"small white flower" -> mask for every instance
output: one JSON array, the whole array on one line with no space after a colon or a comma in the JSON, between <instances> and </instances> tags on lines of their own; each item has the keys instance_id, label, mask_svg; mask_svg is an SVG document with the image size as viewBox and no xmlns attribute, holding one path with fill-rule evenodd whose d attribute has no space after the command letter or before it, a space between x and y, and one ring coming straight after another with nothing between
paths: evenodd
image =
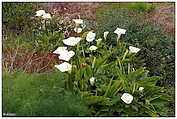
<instances>
[{"instance_id":1,"label":"small white flower","mask_svg":"<svg viewBox=\"0 0 177 119\"><path fill-rule=\"evenodd\" d=\"M144 87L139 87L139 91L145 90L144 89Z\"/></svg>"},{"instance_id":2,"label":"small white flower","mask_svg":"<svg viewBox=\"0 0 177 119\"><path fill-rule=\"evenodd\" d=\"M95 38L96 34L92 32L89 32L87 35L86 39L88 42L92 42Z\"/></svg>"},{"instance_id":3,"label":"small white flower","mask_svg":"<svg viewBox=\"0 0 177 119\"><path fill-rule=\"evenodd\" d=\"M139 52L140 50L141 49L131 46L129 46L129 48L130 52L135 53Z\"/></svg>"},{"instance_id":4,"label":"small white flower","mask_svg":"<svg viewBox=\"0 0 177 119\"><path fill-rule=\"evenodd\" d=\"M60 54L68 49L66 48L68 47L59 47L52 53L56 54Z\"/></svg>"},{"instance_id":5,"label":"small white flower","mask_svg":"<svg viewBox=\"0 0 177 119\"><path fill-rule=\"evenodd\" d=\"M54 66L62 72L70 71L72 69L72 65L66 62L63 63L59 65L56 65Z\"/></svg>"},{"instance_id":6,"label":"small white flower","mask_svg":"<svg viewBox=\"0 0 177 119\"><path fill-rule=\"evenodd\" d=\"M83 24L83 20L81 19L74 19L72 20L76 23L74 24Z\"/></svg>"},{"instance_id":7,"label":"small white flower","mask_svg":"<svg viewBox=\"0 0 177 119\"><path fill-rule=\"evenodd\" d=\"M91 85L93 86L95 82L95 78L93 77L92 76L89 80Z\"/></svg>"},{"instance_id":8,"label":"small white flower","mask_svg":"<svg viewBox=\"0 0 177 119\"><path fill-rule=\"evenodd\" d=\"M81 33L82 32L82 28L76 28L78 27L74 28L74 31L77 33Z\"/></svg>"},{"instance_id":9,"label":"small white flower","mask_svg":"<svg viewBox=\"0 0 177 119\"><path fill-rule=\"evenodd\" d=\"M104 32L104 39L106 39L108 34L109 34L109 31L105 31L107 32Z\"/></svg>"},{"instance_id":10,"label":"small white flower","mask_svg":"<svg viewBox=\"0 0 177 119\"><path fill-rule=\"evenodd\" d=\"M43 14L42 18L47 19L51 19L51 15L48 13L44 13L46 14Z\"/></svg>"},{"instance_id":11,"label":"small white flower","mask_svg":"<svg viewBox=\"0 0 177 119\"><path fill-rule=\"evenodd\" d=\"M130 104L133 100L133 96L132 95L128 93L124 93L121 97L121 98L126 104Z\"/></svg>"},{"instance_id":12,"label":"small white flower","mask_svg":"<svg viewBox=\"0 0 177 119\"><path fill-rule=\"evenodd\" d=\"M36 10L36 15L34 16L41 16L45 14L45 10L38 10L37 12Z\"/></svg>"},{"instance_id":13,"label":"small white flower","mask_svg":"<svg viewBox=\"0 0 177 119\"><path fill-rule=\"evenodd\" d=\"M89 47L89 50L93 51L94 50L95 50L99 47L97 47L93 45Z\"/></svg>"},{"instance_id":14,"label":"small white flower","mask_svg":"<svg viewBox=\"0 0 177 119\"><path fill-rule=\"evenodd\" d=\"M63 42L65 45L74 46L78 43L80 43L78 42L82 39L79 37L70 37L68 38L63 40Z\"/></svg>"},{"instance_id":15,"label":"small white flower","mask_svg":"<svg viewBox=\"0 0 177 119\"><path fill-rule=\"evenodd\" d=\"M103 40L102 39L100 38L95 41L99 42Z\"/></svg>"},{"instance_id":16,"label":"small white flower","mask_svg":"<svg viewBox=\"0 0 177 119\"><path fill-rule=\"evenodd\" d=\"M71 58L72 57L76 54L75 53L74 51L63 51L65 52L61 52L59 57L57 58L64 60L65 61L69 61Z\"/></svg>"},{"instance_id":17,"label":"small white flower","mask_svg":"<svg viewBox=\"0 0 177 119\"><path fill-rule=\"evenodd\" d=\"M126 30L124 29L118 28L113 32L119 35L121 34L125 34Z\"/></svg>"}]
</instances>

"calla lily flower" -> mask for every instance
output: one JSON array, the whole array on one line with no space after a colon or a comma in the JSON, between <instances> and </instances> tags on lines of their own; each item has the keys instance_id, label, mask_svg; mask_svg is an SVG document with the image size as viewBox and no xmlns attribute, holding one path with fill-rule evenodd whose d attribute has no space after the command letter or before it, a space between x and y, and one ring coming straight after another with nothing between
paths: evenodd
<instances>
[{"instance_id":1,"label":"calla lily flower","mask_svg":"<svg viewBox=\"0 0 177 119\"><path fill-rule=\"evenodd\" d=\"M89 80L91 85L93 86L95 82L95 78L93 77L92 76Z\"/></svg>"},{"instance_id":2,"label":"calla lily flower","mask_svg":"<svg viewBox=\"0 0 177 119\"><path fill-rule=\"evenodd\" d=\"M59 65L56 65L54 66L62 72L70 71L72 69L72 65L66 62L63 63Z\"/></svg>"},{"instance_id":3,"label":"calla lily flower","mask_svg":"<svg viewBox=\"0 0 177 119\"><path fill-rule=\"evenodd\" d=\"M77 33L81 33L82 32L82 28L76 28L78 27L74 28L74 31Z\"/></svg>"},{"instance_id":4,"label":"calla lily flower","mask_svg":"<svg viewBox=\"0 0 177 119\"><path fill-rule=\"evenodd\" d=\"M78 43L80 43L78 42L82 39L79 37L70 37L68 38L63 40L63 43L66 45L70 46L74 46Z\"/></svg>"},{"instance_id":5,"label":"calla lily flower","mask_svg":"<svg viewBox=\"0 0 177 119\"><path fill-rule=\"evenodd\" d=\"M56 54L60 54L68 49L66 48L68 47L59 47L52 53Z\"/></svg>"},{"instance_id":6,"label":"calla lily flower","mask_svg":"<svg viewBox=\"0 0 177 119\"><path fill-rule=\"evenodd\" d=\"M46 13L44 14L43 14L42 18L47 19L51 19L52 18L51 15L52 14Z\"/></svg>"},{"instance_id":7,"label":"calla lily flower","mask_svg":"<svg viewBox=\"0 0 177 119\"><path fill-rule=\"evenodd\" d=\"M95 41L99 42L103 40L102 39L100 38Z\"/></svg>"},{"instance_id":8,"label":"calla lily flower","mask_svg":"<svg viewBox=\"0 0 177 119\"><path fill-rule=\"evenodd\" d=\"M131 46L129 46L129 48L130 52L135 53L139 52L140 50L141 49Z\"/></svg>"},{"instance_id":9,"label":"calla lily flower","mask_svg":"<svg viewBox=\"0 0 177 119\"><path fill-rule=\"evenodd\" d=\"M144 87L139 87L139 91L145 90L144 89Z\"/></svg>"},{"instance_id":10,"label":"calla lily flower","mask_svg":"<svg viewBox=\"0 0 177 119\"><path fill-rule=\"evenodd\" d=\"M76 23L74 24L83 24L83 20L81 19L74 19L72 20Z\"/></svg>"},{"instance_id":11,"label":"calla lily flower","mask_svg":"<svg viewBox=\"0 0 177 119\"><path fill-rule=\"evenodd\" d=\"M95 38L96 34L92 32L89 32L86 37L86 39L88 42L92 42Z\"/></svg>"},{"instance_id":12,"label":"calla lily flower","mask_svg":"<svg viewBox=\"0 0 177 119\"><path fill-rule=\"evenodd\" d=\"M76 54L75 53L74 51L63 51L65 52L61 52L59 58L60 59L65 61L69 61L71 58L72 57Z\"/></svg>"},{"instance_id":13,"label":"calla lily flower","mask_svg":"<svg viewBox=\"0 0 177 119\"><path fill-rule=\"evenodd\" d=\"M110 33L107 31L105 32L104 33L104 39L106 39L108 34Z\"/></svg>"},{"instance_id":14,"label":"calla lily flower","mask_svg":"<svg viewBox=\"0 0 177 119\"><path fill-rule=\"evenodd\" d=\"M38 10L37 12L36 10L36 15L34 16L43 16L45 13L46 15L45 10Z\"/></svg>"},{"instance_id":15,"label":"calla lily flower","mask_svg":"<svg viewBox=\"0 0 177 119\"><path fill-rule=\"evenodd\" d=\"M94 50L95 50L99 47L97 47L93 45L89 47L89 50L93 51Z\"/></svg>"},{"instance_id":16,"label":"calla lily flower","mask_svg":"<svg viewBox=\"0 0 177 119\"><path fill-rule=\"evenodd\" d=\"M121 97L121 98L126 104L130 104L133 100L133 96L132 95L128 93L124 93Z\"/></svg>"},{"instance_id":17,"label":"calla lily flower","mask_svg":"<svg viewBox=\"0 0 177 119\"><path fill-rule=\"evenodd\" d=\"M124 29L118 28L113 32L119 35L121 34L125 34L126 32L126 30Z\"/></svg>"}]
</instances>

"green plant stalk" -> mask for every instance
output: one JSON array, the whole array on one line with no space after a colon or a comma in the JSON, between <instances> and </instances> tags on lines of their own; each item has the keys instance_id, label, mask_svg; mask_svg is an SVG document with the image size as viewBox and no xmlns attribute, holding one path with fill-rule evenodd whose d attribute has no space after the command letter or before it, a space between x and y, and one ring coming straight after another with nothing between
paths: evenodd
<instances>
[{"instance_id":1,"label":"green plant stalk","mask_svg":"<svg viewBox=\"0 0 177 119\"><path fill-rule=\"evenodd\" d=\"M117 39L117 44L119 44L119 41L121 34L118 34Z\"/></svg>"},{"instance_id":2,"label":"green plant stalk","mask_svg":"<svg viewBox=\"0 0 177 119\"><path fill-rule=\"evenodd\" d=\"M130 50L126 50L126 51L123 56L122 61L124 60L127 55L129 51Z\"/></svg>"},{"instance_id":3,"label":"green plant stalk","mask_svg":"<svg viewBox=\"0 0 177 119\"><path fill-rule=\"evenodd\" d=\"M132 94L134 94L135 88L136 90L136 85L134 81L133 86Z\"/></svg>"},{"instance_id":4,"label":"green plant stalk","mask_svg":"<svg viewBox=\"0 0 177 119\"><path fill-rule=\"evenodd\" d=\"M130 63L128 63L128 75L130 72Z\"/></svg>"},{"instance_id":5,"label":"green plant stalk","mask_svg":"<svg viewBox=\"0 0 177 119\"><path fill-rule=\"evenodd\" d=\"M96 60L96 58L95 56L92 64L92 70L94 68Z\"/></svg>"},{"instance_id":6,"label":"green plant stalk","mask_svg":"<svg viewBox=\"0 0 177 119\"><path fill-rule=\"evenodd\" d=\"M82 51L84 59L85 57L85 55L84 50L82 45Z\"/></svg>"},{"instance_id":7,"label":"green plant stalk","mask_svg":"<svg viewBox=\"0 0 177 119\"><path fill-rule=\"evenodd\" d=\"M112 81L114 77L112 77L110 81L107 89L104 95L104 96L108 96L107 95L112 83Z\"/></svg>"}]
</instances>

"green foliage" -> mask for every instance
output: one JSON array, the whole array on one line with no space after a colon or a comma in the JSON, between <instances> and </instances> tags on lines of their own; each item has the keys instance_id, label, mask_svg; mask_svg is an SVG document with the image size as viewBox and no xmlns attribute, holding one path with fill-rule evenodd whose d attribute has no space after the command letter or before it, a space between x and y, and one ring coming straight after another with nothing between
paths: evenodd
<instances>
[{"instance_id":1,"label":"green foliage","mask_svg":"<svg viewBox=\"0 0 177 119\"><path fill-rule=\"evenodd\" d=\"M2 4L2 8L3 22L6 28L9 29L13 29L17 30L22 31L26 28L27 28L32 25L31 20L31 15L32 17L35 13L36 7L37 9L37 4L33 3L25 3L21 2L17 3L11 2L3 2Z\"/></svg>"},{"instance_id":2,"label":"green foliage","mask_svg":"<svg viewBox=\"0 0 177 119\"><path fill-rule=\"evenodd\" d=\"M109 31L111 32L108 36L107 44L108 43L114 45L117 43L111 37L116 35L112 32L118 27L123 28L127 30L126 35L121 35L121 39L126 42L141 49L140 53L137 55L142 59L144 59L145 65L150 72L149 74L152 76L154 75L158 75L163 77L163 79L161 83L163 85L173 85L174 79L174 36L169 35L163 32L163 31L164 30L155 28L154 24L153 24L149 22L144 23L140 23L141 17L141 15L135 14L129 15L130 13L129 9L126 7L122 7L122 9L113 4L111 7L106 5L98 10L96 14L98 27L98 32L99 30L101 34L105 31ZM135 61L137 66L138 65L139 65L138 61ZM141 3L142 5L145 3ZM106 9L103 8L105 7Z\"/></svg>"},{"instance_id":3,"label":"green foliage","mask_svg":"<svg viewBox=\"0 0 177 119\"><path fill-rule=\"evenodd\" d=\"M149 12L153 10L154 8L154 7L153 3L146 3L140 2L142 3L134 3L134 8L135 8L140 11L143 12Z\"/></svg>"},{"instance_id":4,"label":"green foliage","mask_svg":"<svg viewBox=\"0 0 177 119\"><path fill-rule=\"evenodd\" d=\"M132 8L126 6L122 6L122 9L113 4L111 5L106 5L103 7L98 9L96 15L98 27L98 32L99 30L102 34L104 31L109 31L111 32L108 36L109 41L108 39L107 43L114 45L117 43L111 38L116 35L113 32L116 28L117 27L123 28L127 30L126 34L121 36L122 41L126 41L125 42L137 47L141 49L141 51L137 54L138 58L137 60L133 60L133 66L136 68L143 66L148 70L149 70L149 74L148 75L152 76L157 75L162 77L162 80L158 81L157 84L163 86L167 87L166 91L169 95L173 95L174 94L171 88L168 87L174 87L175 78L174 67L175 52L174 48L174 36L172 36L166 33L164 33L163 29L157 29L153 23L149 22L144 23L140 22L142 17L142 15L141 14L137 14ZM173 110L169 111L168 115L174 115L174 102L175 101L171 101L170 106ZM135 7L138 9L141 8L142 10L144 2ZM144 60L145 64L142 63L140 59ZM168 110L165 107L164 110ZM163 112L163 110L160 111ZM152 7L153 9L153 4ZM174 96L173 99L174 100Z\"/></svg>"},{"instance_id":5,"label":"green foliage","mask_svg":"<svg viewBox=\"0 0 177 119\"><path fill-rule=\"evenodd\" d=\"M17 117L18 116L84 116L89 115L89 111L87 107L84 105L78 96L64 90L64 80L66 76L65 75L61 73L39 74L34 74L30 75L25 73L19 73L21 72L11 74L4 72L3 73L3 113L15 113Z\"/></svg>"}]
</instances>

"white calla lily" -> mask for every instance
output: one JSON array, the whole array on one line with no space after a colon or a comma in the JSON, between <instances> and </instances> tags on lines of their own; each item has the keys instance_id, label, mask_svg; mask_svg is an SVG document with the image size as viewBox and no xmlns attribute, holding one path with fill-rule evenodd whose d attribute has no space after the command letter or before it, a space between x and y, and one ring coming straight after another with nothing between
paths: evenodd
<instances>
[{"instance_id":1,"label":"white calla lily","mask_svg":"<svg viewBox=\"0 0 177 119\"><path fill-rule=\"evenodd\" d=\"M70 71L72 69L72 65L66 62L63 63L59 65L56 65L54 66L62 72Z\"/></svg>"},{"instance_id":2,"label":"white calla lily","mask_svg":"<svg viewBox=\"0 0 177 119\"><path fill-rule=\"evenodd\" d=\"M102 39L100 38L95 41L99 42L103 40Z\"/></svg>"},{"instance_id":3,"label":"white calla lily","mask_svg":"<svg viewBox=\"0 0 177 119\"><path fill-rule=\"evenodd\" d=\"M144 89L144 87L139 87L139 91L145 90Z\"/></svg>"},{"instance_id":4,"label":"white calla lily","mask_svg":"<svg viewBox=\"0 0 177 119\"><path fill-rule=\"evenodd\" d=\"M78 27L74 28L74 31L77 33L81 33L82 32L82 28L76 28Z\"/></svg>"},{"instance_id":5,"label":"white calla lily","mask_svg":"<svg viewBox=\"0 0 177 119\"><path fill-rule=\"evenodd\" d=\"M44 14L43 14L42 18L47 19L51 19L52 18L50 13L46 13Z\"/></svg>"},{"instance_id":6,"label":"white calla lily","mask_svg":"<svg viewBox=\"0 0 177 119\"><path fill-rule=\"evenodd\" d=\"M45 13L45 10L38 10L37 12L36 10L36 15L34 16L41 16L47 13Z\"/></svg>"},{"instance_id":7,"label":"white calla lily","mask_svg":"<svg viewBox=\"0 0 177 119\"><path fill-rule=\"evenodd\" d=\"M74 51L65 51L61 53L60 52L60 56L58 58L65 61L69 61L71 58L72 57L76 54L75 53Z\"/></svg>"},{"instance_id":8,"label":"white calla lily","mask_svg":"<svg viewBox=\"0 0 177 119\"><path fill-rule=\"evenodd\" d=\"M80 43L78 42L82 39L79 37L70 37L68 38L63 40L63 43L66 45L70 46L74 46L78 43Z\"/></svg>"},{"instance_id":9,"label":"white calla lily","mask_svg":"<svg viewBox=\"0 0 177 119\"><path fill-rule=\"evenodd\" d=\"M93 77L92 76L89 80L91 85L93 86L95 82L95 78Z\"/></svg>"},{"instance_id":10,"label":"white calla lily","mask_svg":"<svg viewBox=\"0 0 177 119\"><path fill-rule=\"evenodd\" d=\"M121 98L126 104L130 104L133 100L133 96L132 95L128 93L124 93L121 97Z\"/></svg>"},{"instance_id":11,"label":"white calla lily","mask_svg":"<svg viewBox=\"0 0 177 119\"><path fill-rule=\"evenodd\" d=\"M89 47L89 50L93 51L94 50L95 50L99 47L97 47L93 45Z\"/></svg>"},{"instance_id":12,"label":"white calla lily","mask_svg":"<svg viewBox=\"0 0 177 119\"><path fill-rule=\"evenodd\" d=\"M81 19L74 19L72 20L76 23L74 24L83 24L83 20Z\"/></svg>"},{"instance_id":13,"label":"white calla lily","mask_svg":"<svg viewBox=\"0 0 177 119\"><path fill-rule=\"evenodd\" d=\"M141 49L131 46L129 46L129 48L130 52L135 53L139 52L140 50Z\"/></svg>"},{"instance_id":14,"label":"white calla lily","mask_svg":"<svg viewBox=\"0 0 177 119\"><path fill-rule=\"evenodd\" d=\"M121 34L125 34L126 32L126 30L124 29L118 28L113 32L119 35Z\"/></svg>"},{"instance_id":15,"label":"white calla lily","mask_svg":"<svg viewBox=\"0 0 177 119\"><path fill-rule=\"evenodd\" d=\"M105 31L107 32L104 32L104 39L106 39L108 34L109 34L109 31Z\"/></svg>"},{"instance_id":16,"label":"white calla lily","mask_svg":"<svg viewBox=\"0 0 177 119\"><path fill-rule=\"evenodd\" d=\"M95 38L96 34L92 32L89 32L86 37L86 39L88 42L92 42Z\"/></svg>"},{"instance_id":17,"label":"white calla lily","mask_svg":"<svg viewBox=\"0 0 177 119\"><path fill-rule=\"evenodd\" d=\"M68 47L59 47L52 53L56 54L60 54L68 49L66 48Z\"/></svg>"}]
</instances>

